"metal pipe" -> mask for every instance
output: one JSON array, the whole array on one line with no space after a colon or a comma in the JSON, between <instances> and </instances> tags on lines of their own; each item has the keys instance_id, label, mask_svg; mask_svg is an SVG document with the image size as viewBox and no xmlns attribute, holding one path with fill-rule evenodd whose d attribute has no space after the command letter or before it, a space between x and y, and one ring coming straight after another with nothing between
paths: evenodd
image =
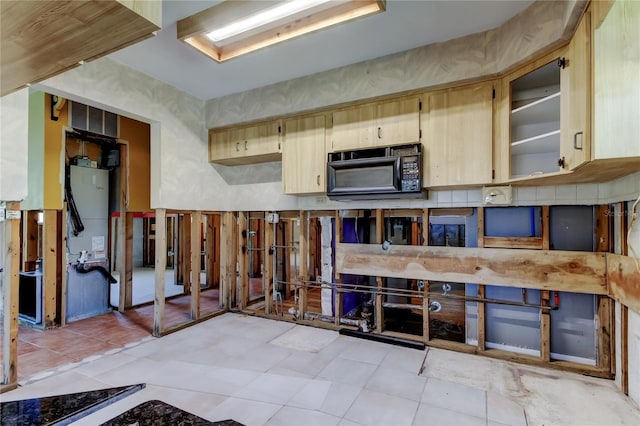
<instances>
[{"instance_id":1,"label":"metal pipe","mask_svg":"<svg viewBox=\"0 0 640 426\"><path fill-rule=\"evenodd\" d=\"M315 320L317 319L321 321L330 323L334 323L334 317L332 316L328 316L320 314L309 312L305 312L304 317L305 320Z\"/></svg>"},{"instance_id":2,"label":"metal pipe","mask_svg":"<svg viewBox=\"0 0 640 426\"><path fill-rule=\"evenodd\" d=\"M423 309L423 305L406 304L396 303L384 302L383 301L382 306L386 308L409 309L417 309L421 310Z\"/></svg>"}]
</instances>

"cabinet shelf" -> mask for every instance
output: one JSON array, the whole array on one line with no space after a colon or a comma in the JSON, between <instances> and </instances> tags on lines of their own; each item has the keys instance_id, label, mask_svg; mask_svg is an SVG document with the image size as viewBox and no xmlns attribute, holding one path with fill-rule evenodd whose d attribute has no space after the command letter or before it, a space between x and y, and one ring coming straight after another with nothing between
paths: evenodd
<instances>
[{"instance_id":1,"label":"cabinet shelf","mask_svg":"<svg viewBox=\"0 0 640 426\"><path fill-rule=\"evenodd\" d=\"M512 110L512 115L511 119L512 127L522 126L536 123L557 121L560 116L560 92L557 92L535 101Z\"/></svg>"},{"instance_id":2,"label":"cabinet shelf","mask_svg":"<svg viewBox=\"0 0 640 426\"><path fill-rule=\"evenodd\" d=\"M512 155L535 154L553 152L559 150L560 134L560 129L538 135L528 138L513 142L511 145L511 151Z\"/></svg>"}]
</instances>

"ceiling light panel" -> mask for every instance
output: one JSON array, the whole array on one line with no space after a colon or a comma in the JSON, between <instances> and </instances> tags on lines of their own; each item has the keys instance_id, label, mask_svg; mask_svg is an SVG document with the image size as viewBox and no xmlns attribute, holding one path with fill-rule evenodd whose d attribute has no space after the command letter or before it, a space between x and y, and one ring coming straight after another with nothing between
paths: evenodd
<instances>
[{"instance_id":1,"label":"ceiling light panel","mask_svg":"<svg viewBox=\"0 0 640 426\"><path fill-rule=\"evenodd\" d=\"M386 7L386 0L298 0L276 1L246 1L228 0L190 17L177 21L177 37L213 59L220 62L305 34L352 20L384 11Z\"/></svg>"}]
</instances>

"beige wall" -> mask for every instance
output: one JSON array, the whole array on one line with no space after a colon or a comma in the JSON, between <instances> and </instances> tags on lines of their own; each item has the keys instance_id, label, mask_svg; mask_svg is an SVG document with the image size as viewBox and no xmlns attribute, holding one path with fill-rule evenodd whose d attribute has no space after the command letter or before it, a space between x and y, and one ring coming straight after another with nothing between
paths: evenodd
<instances>
[{"instance_id":1,"label":"beige wall","mask_svg":"<svg viewBox=\"0 0 640 426\"><path fill-rule=\"evenodd\" d=\"M28 134L29 100L29 89L23 89L0 98L0 201L20 201L26 197L28 189Z\"/></svg>"}]
</instances>

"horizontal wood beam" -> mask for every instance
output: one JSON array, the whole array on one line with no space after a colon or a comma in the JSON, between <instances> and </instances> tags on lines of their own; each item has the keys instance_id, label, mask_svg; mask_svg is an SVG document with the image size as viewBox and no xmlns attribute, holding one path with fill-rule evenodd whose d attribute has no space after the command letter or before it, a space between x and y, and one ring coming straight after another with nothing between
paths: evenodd
<instances>
[{"instance_id":1,"label":"horizontal wood beam","mask_svg":"<svg viewBox=\"0 0 640 426\"><path fill-rule=\"evenodd\" d=\"M502 248L525 249L543 249L543 237L498 237L484 236L484 248Z\"/></svg>"},{"instance_id":2,"label":"horizontal wood beam","mask_svg":"<svg viewBox=\"0 0 640 426\"><path fill-rule=\"evenodd\" d=\"M640 260L629 256L625 256L609 253L606 258L607 262L607 270L609 289L609 295L613 298L634 311L640 313Z\"/></svg>"},{"instance_id":3,"label":"horizontal wood beam","mask_svg":"<svg viewBox=\"0 0 640 426\"><path fill-rule=\"evenodd\" d=\"M605 253L513 249L407 246L390 246L388 250L383 250L381 245L363 244L343 244L336 245L336 272L340 274L349 274L483 284L499 286L553 290L592 294L607 294L606 268Z\"/></svg>"}]
</instances>

